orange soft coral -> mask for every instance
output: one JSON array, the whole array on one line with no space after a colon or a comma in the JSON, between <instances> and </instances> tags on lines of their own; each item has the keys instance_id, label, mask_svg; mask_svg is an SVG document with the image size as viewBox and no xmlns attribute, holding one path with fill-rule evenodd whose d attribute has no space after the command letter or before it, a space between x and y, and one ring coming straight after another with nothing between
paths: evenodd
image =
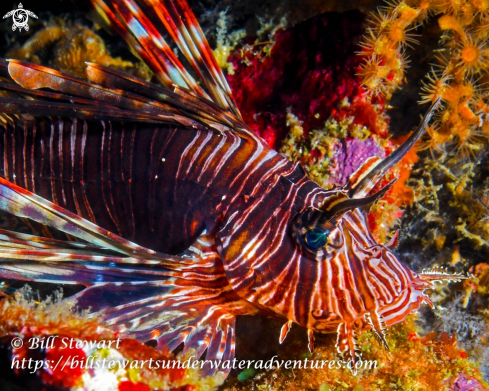
<instances>
[{"instance_id":1,"label":"orange soft coral","mask_svg":"<svg viewBox=\"0 0 489 391\"><path fill-rule=\"evenodd\" d=\"M441 13L438 22L440 29L446 31L443 41L444 47L437 51L435 68L427 76L427 81L423 83L420 103L433 103L441 96L443 100L441 110L437 116L437 120L430 128L430 141L422 147L442 152L452 152L464 159L475 157L486 143L489 126L485 118L488 110L486 94L480 92L479 79L489 71L489 49L485 46L489 32L489 20L487 0L460 1L418 0L407 0L390 4L381 12L374 14L367 29L370 33L366 35L360 46L364 49L360 54L367 56L363 63L359 74L367 91L374 94L384 94L388 100L393 91L404 80L404 66L398 67L396 61L406 62L404 46L415 41L410 32L420 20L426 21L430 14Z\"/></svg>"}]
</instances>

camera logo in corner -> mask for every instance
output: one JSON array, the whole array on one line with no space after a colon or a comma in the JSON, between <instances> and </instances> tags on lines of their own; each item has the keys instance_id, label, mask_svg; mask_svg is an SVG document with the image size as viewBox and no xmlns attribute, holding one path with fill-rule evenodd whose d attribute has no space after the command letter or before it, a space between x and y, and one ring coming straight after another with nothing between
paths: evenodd
<instances>
[{"instance_id":1,"label":"camera logo in corner","mask_svg":"<svg viewBox=\"0 0 489 391\"><path fill-rule=\"evenodd\" d=\"M20 33L24 28L27 32L29 29L28 22L29 16L37 19L38 17L32 12L28 10L24 9L22 3L19 3L18 8L9 12L3 16L3 19L7 18L12 16L13 21L12 30L15 31L18 29Z\"/></svg>"}]
</instances>

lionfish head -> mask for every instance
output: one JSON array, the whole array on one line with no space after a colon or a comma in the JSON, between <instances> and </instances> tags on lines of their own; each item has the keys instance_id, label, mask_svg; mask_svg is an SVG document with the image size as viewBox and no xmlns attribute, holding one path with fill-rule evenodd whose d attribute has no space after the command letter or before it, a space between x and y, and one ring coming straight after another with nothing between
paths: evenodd
<instances>
[{"instance_id":1,"label":"lionfish head","mask_svg":"<svg viewBox=\"0 0 489 391\"><path fill-rule=\"evenodd\" d=\"M352 197L351 189L345 188L326 198L318 208L307 208L295 217L292 227L292 236L301 250L303 263L316 264L317 276L307 314L302 317L302 324L310 330L322 332L338 331L337 347L339 352L348 352L353 359L356 349L356 334L358 330L372 329L382 344L388 348L384 333L384 328L399 322L412 312L418 310L423 302L434 306L424 290L432 288L435 281L456 281L467 278L459 274L452 274L437 268L417 273L399 261L390 248L397 240L397 233L391 241L384 245L378 244L370 233L366 216L366 209L370 204L384 195L393 183L389 184L374 195L356 198Z\"/></svg>"},{"instance_id":2,"label":"lionfish head","mask_svg":"<svg viewBox=\"0 0 489 391\"><path fill-rule=\"evenodd\" d=\"M341 352L351 348L354 333L353 329L372 328L384 344L383 328L401 321L411 312L417 310L423 302L433 305L424 291L432 286L435 281L454 281L467 278L458 274L451 274L439 269L434 269L418 274L399 261L390 248L397 238L397 234L390 242L384 245L378 244L370 233L365 215L369 206L387 193L395 181L389 183L379 191L373 193L373 189L384 177L386 171L401 159L420 137L434 107L433 106L420 126L403 145L385 159L370 158L354 173L345 187L327 195L319 206L306 208L296 215L292 225L292 235L297 245L301 249L302 257L321 264L322 280L318 279L317 298L310 301L311 306L306 327L319 331L329 331L336 326L339 333L338 345Z\"/></svg>"}]
</instances>

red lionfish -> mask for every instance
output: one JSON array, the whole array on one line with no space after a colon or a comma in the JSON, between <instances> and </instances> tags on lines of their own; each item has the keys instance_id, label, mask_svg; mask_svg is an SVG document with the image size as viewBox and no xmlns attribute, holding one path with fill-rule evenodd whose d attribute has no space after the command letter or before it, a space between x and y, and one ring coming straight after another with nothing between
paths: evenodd
<instances>
[{"instance_id":1,"label":"red lionfish","mask_svg":"<svg viewBox=\"0 0 489 391\"><path fill-rule=\"evenodd\" d=\"M192 351L194 356L225 360L234 358L235 316L260 313L285 319L279 339L283 342L293 322L307 328L311 352L314 344L314 332L337 332L337 349L356 361L356 333L370 328L387 348L383 328L399 322L430 299L422 292L436 281L461 279L460 275L434 270L418 274L402 264L386 246L376 243L369 231L365 216L366 208L385 194L393 182L376 192L372 190L421 137L435 107L431 108L420 125L397 150L384 159L368 158L343 188L325 190L309 179L299 164L292 163L272 149L243 122L228 85L197 22L185 0L90 0L86 5L101 22L122 36L150 67L162 85L154 84L100 65L87 63L87 81L46 67L17 60L1 61L0 174L0 209L42 226L43 232L51 228L66 233L71 241L1 230L0 278L83 285L87 288L73 296L78 306L102 314L107 325L144 341L155 339L159 348L170 353L183 343L183 355ZM163 30L172 38L194 71L188 72L162 36ZM218 370L209 368L206 374L213 374Z\"/></svg>"}]
</instances>

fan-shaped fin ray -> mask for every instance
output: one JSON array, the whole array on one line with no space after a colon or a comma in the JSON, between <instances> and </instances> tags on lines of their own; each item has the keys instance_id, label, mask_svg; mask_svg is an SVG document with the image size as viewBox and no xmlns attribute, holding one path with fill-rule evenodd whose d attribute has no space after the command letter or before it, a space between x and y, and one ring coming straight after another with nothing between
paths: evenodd
<instances>
[{"instance_id":1,"label":"fan-shaped fin ray","mask_svg":"<svg viewBox=\"0 0 489 391\"><path fill-rule=\"evenodd\" d=\"M289 320L282 326L279 339L279 343L281 344L283 343L291 328L293 322Z\"/></svg>"},{"instance_id":2,"label":"fan-shaped fin ray","mask_svg":"<svg viewBox=\"0 0 489 391\"><path fill-rule=\"evenodd\" d=\"M60 92L77 96L90 100L94 103L102 102L107 105L113 106L136 113L141 112L152 116L157 120L159 119L166 122L170 122L179 123L186 126L197 126L199 123L181 115L178 110L165 103L150 100L144 97L125 91L118 89L109 89L65 73L51 69L46 67L17 60L9 60L8 70L13 80L26 89L32 89L49 88Z\"/></svg>"},{"instance_id":3,"label":"fan-shaped fin ray","mask_svg":"<svg viewBox=\"0 0 489 391\"><path fill-rule=\"evenodd\" d=\"M164 86L169 87L175 85L188 88L202 97L208 97L224 109L229 110L240 120L241 117L231 93L229 86L195 17L186 3L181 1L170 1L148 0L139 1L131 0L116 0L109 3L102 0L90 0L91 7L97 16L103 20L105 25L109 26L121 35L136 52L151 68ZM206 92L201 87L185 69L161 34L161 28L165 28L203 83Z\"/></svg>"},{"instance_id":4,"label":"fan-shaped fin ray","mask_svg":"<svg viewBox=\"0 0 489 391\"><path fill-rule=\"evenodd\" d=\"M182 93L183 90L177 87L171 89L157 85L119 71L94 63L87 63L87 67L86 71L88 79L97 84L107 88L116 88L134 92L140 95L157 101L166 103L180 110L189 116L209 125L218 129L219 124L231 127L240 125L230 113L207 99L187 93Z\"/></svg>"},{"instance_id":5,"label":"fan-shaped fin ray","mask_svg":"<svg viewBox=\"0 0 489 391\"><path fill-rule=\"evenodd\" d=\"M46 200L0 177L0 209L20 217L25 217L54 228L95 245L106 248L131 257L140 257L144 259L162 261L173 258L182 261L178 258L163 254L157 252L143 247L124 239L86 220L73 213Z\"/></svg>"},{"instance_id":6,"label":"fan-shaped fin ray","mask_svg":"<svg viewBox=\"0 0 489 391\"><path fill-rule=\"evenodd\" d=\"M199 25L197 20L186 2L178 0L171 1L163 0L144 0L143 2L148 5L147 9L152 10L154 13L165 26L167 30L193 68L208 88L213 99L217 103L226 108L230 108L239 118L240 115L233 98L228 84Z\"/></svg>"},{"instance_id":7,"label":"fan-shaped fin ray","mask_svg":"<svg viewBox=\"0 0 489 391\"><path fill-rule=\"evenodd\" d=\"M86 240L88 244L58 240L0 230L0 278L57 283L80 284L88 287L71 298L81 308L89 309L92 313L101 315L107 325L121 332L132 334L141 341L156 339L159 347L170 353L182 343L186 344L183 355L193 354L199 357L207 350L206 359L221 364L221 360L233 360L235 346L234 339L235 315L255 314L258 310L235 293L229 284L213 242L210 237L200 238L182 256L171 256L154 252L118 237L87 221L5 180L0 178L0 209L18 216L27 217L68 233L78 238ZM212 375L219 371L228 374L231 366L221 368L208 362L203 369L203 374ZM122 255L112 255L107 252L115 252Z\"/></svg>"}]
</instances>

